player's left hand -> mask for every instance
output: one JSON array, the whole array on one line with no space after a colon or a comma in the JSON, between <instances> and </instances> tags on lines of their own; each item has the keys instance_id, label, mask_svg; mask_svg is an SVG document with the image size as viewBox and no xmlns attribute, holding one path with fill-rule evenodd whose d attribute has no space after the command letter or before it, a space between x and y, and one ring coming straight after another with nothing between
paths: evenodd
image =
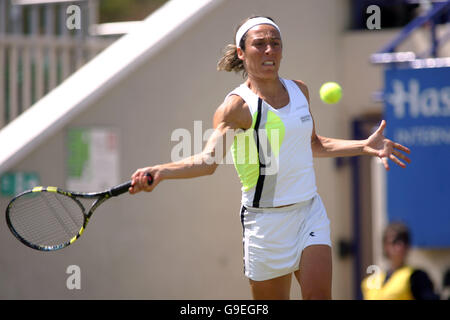
<instances>
[{"instance_id":1,"label":"player's left hand","mask_svg":"<svg viewBox=\"0 0 450 320\"><path fill-rule=\"evenodd\" d=\"M366 145L365 149L366 153L380 158L386 170L389 170L389 166L388 159L392 160L396 164L403 168L407 168L405 162L409 163L412 161L404 154L402 152L410 154L410 149L400 144L390 140L386 138L383 134L383 132L386 126L386 122L387 121L383 120L378 128L366 141Z\"/></svg>"}]
</instances>

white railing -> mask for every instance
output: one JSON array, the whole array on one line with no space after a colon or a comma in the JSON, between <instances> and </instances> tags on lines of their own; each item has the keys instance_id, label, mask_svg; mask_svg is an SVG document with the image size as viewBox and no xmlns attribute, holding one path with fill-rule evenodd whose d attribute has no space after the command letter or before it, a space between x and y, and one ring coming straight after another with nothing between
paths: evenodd
<instances>
[{"instance_id":1,"label":"white railing","mask_svg":"<svg viewBox=\"0 0 450 320\"><path fill-rule=\"evenodd\" d=\"M75 41L69 38L37 37L30 38L25 36L6 36L0 38L0 60L4 62L0 64L0 69L3 73L0 82L1 91L0 96L1 101L0 108L3 112L0 116L0 128L11 121L63 81L69 76L110 44L112 40Z\"/></svg>"},{"instance_id":2,"label":"white railing","mask_svg":"<svg viewBox=\"0 0 450 320\"><path fill-rule=\"evenodd\" d=\"M22 2L11 0L0 0L0 129L6 125L66 79L70 75L117 39L93 37L89 35L89 27L97 22L97 5L95 0L61 1L44 1ZM82 25L80 29L68 30L66 23L68 17L67 8L75 3L80 9Z\"/></svg>"}]
</instances>

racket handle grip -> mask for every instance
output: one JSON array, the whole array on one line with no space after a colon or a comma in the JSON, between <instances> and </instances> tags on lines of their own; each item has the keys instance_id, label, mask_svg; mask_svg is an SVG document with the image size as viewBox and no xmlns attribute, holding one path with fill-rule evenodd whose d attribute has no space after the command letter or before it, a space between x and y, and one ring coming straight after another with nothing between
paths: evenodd
<instances>
[{"instance_id":1,"label":"racket handle grip","mask_svg":"<svg viewBox=\"0 0 450 320\"><path fill-rule=\"evenodd\" d=\"M127 182L126 182L115 187L110 190L109 193L112 196L117 196L126 192L128 192L129 188L130 188L132 183L131 180ZM148 179L148 185L151 185L153 182L153 178L150 173L147 173L146 175Z\"/></svg>"},{"instance_id":2,"label":"racket handle grip","mask_svg":"<svg viewBox=\"0 0 450 320\"><path fill-rule=\"evenodd\" d=\"M131 180L127 182L114 187L111 189L109 191L110 196L117 196L124 193L128 191L131 186Z\"/></svg>"}]
</instances>

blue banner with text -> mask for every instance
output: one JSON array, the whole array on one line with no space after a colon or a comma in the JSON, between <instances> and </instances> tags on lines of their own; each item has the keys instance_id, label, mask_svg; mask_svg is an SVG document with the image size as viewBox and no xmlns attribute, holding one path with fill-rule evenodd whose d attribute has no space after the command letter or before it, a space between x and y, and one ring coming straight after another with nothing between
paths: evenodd
<instances>
[{"instance_id":1,"label":"blue banner with text","mask_svg":"<svg viewBox=\"0 0 450 320\"><path fill-rule=\"evenodd\" d=\"M412 234L412 245L418 247L442 248L450 247L450 68L429 68L427 69L388 69L385 73L385 118L387 122L386 137L411 149L411 163L404 169L392 164L387 176L387 208L389 221L401 221L407 224Z\"/></svg>"}]
</instances>

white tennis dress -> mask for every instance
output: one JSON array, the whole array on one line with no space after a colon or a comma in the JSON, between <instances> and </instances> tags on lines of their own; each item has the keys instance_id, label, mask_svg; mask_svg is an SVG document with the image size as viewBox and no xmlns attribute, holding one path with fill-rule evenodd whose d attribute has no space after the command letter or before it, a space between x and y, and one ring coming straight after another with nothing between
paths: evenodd
<instances>
[{"instance_id":1,"label":"white tennis dress","mask_svg":"<svg viewBox=\"0 0 450 320\"><path fill-rule=\"evenodd\" d=\"M233 160L242 185L242 196L241 219L243 227L244 259L245 276L257 281L270 279L290 273L298 269L302 250L311 244L325 244L331 246L329 222L324 206L317 192L311 146L311 138L313 123L307 99L294 81L279 78L289 94L289 104L279 109L274 108L250 90L245 82L227 95L239 95L249 107L253 120L251 128L237 131L232 148Z\"/></svg>"}]
</instances>

